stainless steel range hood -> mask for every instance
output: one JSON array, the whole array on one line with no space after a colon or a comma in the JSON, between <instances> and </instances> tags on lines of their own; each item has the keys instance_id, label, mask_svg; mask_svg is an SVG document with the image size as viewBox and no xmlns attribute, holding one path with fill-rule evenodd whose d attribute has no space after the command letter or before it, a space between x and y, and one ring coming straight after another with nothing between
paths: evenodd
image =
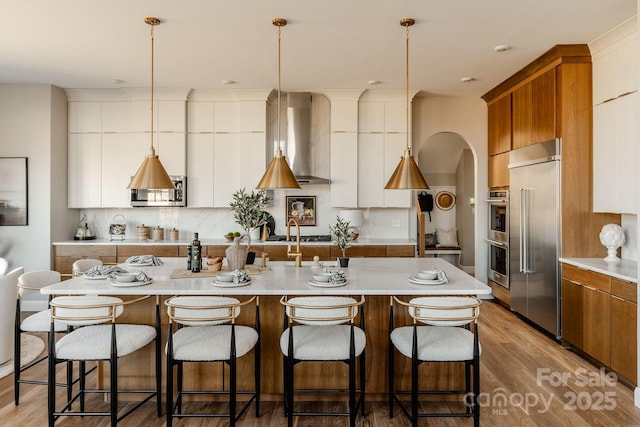
<instances>
[{"instance_id":1,"label":"stainless steel range hood","mask_svg":"<svg viewBox=\"0 0 640 427\"><path fill-rule=\"evenodd\" d=\"M311 184L329 184L330 180L325 178L317 177L312 175L312 160L313 152L311 142L311 93L287 93L287 159L292 170L300 185Z\"/></svg>"}]
</instances>

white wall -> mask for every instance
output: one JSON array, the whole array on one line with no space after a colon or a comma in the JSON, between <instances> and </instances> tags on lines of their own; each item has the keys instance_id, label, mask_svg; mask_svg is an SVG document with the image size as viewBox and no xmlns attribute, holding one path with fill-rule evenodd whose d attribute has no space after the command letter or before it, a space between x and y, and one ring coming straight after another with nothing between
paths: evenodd
<instances>
[{"instance_id":1,"label":"white wall","mask_svg":"<svg viewBox=\"0 0 640 427\"><path fill-rule=\"evenodd\" d=\"M77 223L77 212L67 209L66 190L67 186L66 167L67 100L63 91L59 88L48 85L0 85L0 157L28 157L28 226L0 226L0 256L8 259L11 267L24 266L25 271L44 269L50 269L52 265L51 252L51 244L53 240L68 236Z\"/></svg>"},{"instance_id":2,"label":"white wall","mask_svg":"<svg viewBox=\"0 0 640 427\"><path fill-rule=\"evenodd\" d=\"M476 276L479 280L486 283L487 278L486 269L482 267L487 265L487 248L484 243L487 233L487 207L485 201L488 187L487 176L487 112L486 103L479 98L443 97L419 97L414 99L413 106L413 144L414 152L419 152L422 144L431 136L441 132L453 132L459 135L466 141L473 153L475 170L475 197L477 202L475 209L475 230L476 252L475 256Z\"/></svg>"}]
</instances>

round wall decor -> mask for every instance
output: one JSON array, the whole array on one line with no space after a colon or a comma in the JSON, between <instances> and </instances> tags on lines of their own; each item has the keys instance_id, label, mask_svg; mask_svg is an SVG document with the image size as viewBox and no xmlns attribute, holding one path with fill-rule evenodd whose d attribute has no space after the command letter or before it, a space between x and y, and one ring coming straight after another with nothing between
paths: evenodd
<instances>
[{"instance_id":1,"label":"round wall decor","mask_svg":"<svg viewBox=\"0 0 640 427\"><path fill-rule=\"evenodd\" d=\"M437 207L442 210L450 210L455 204L455 195L450 192L446 191L442 191L436 194L435 200Z\"/></svg>"}]
</instances>

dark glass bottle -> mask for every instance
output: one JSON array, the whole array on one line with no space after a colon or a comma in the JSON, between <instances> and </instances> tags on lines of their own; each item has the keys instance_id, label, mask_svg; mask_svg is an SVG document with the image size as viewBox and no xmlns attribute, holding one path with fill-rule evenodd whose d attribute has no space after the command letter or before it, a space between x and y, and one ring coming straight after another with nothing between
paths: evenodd
<instances>
[{"instance_id":1,"label":"dark glass bottle","mask_svg":"<svg viewBox=\"0 0 640 427\"><path fill-rule=\"evenodd\" d=\"M202 248L200 242L198 238L198 233L194 233L194 239L191 244L191 272L197 273L201 271L201 266L202 254L201 250Z\"/></svg>"},{"instance_id":2,"label":"dark glass bottle","mask_svg":"<svg viewBox=\"0 0 640 427\"><path fill-rule=\"evenodd\" d=\"M189 245L187 247L187 254L188 252L187 259L187 270L191 270L192 260L192 247L193 246Z\"/></svg>"}]
</instances>

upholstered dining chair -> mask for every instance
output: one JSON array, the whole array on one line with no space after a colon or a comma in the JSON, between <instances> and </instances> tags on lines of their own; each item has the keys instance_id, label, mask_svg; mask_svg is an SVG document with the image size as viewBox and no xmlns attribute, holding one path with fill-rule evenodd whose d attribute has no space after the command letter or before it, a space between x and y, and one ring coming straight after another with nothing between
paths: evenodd
<instances>
[{"instance_id":1,"label":"upholstered dining chair","mask_svg":"<svg viewBox=\"0 0 640 427\"><path fill-rule=\"evenodd\" d=\"M45 334L50 331L50 310L43 310L29 315L23 320L21 313L23 299L30 294L39 293L41 288L61 281L61 274L55 271L44 270L28 272L20 275L17 284L17 297L14 326L14 339L15 343L14 362L14 398L15 406L19 405L20 391L20 384L31 384L46 385L48 381L29 378L23 379L21 374L48 358L46 354L21 368L21 351L22 333L38 333ZM72 382L72 367L69 363L67 369L67 384L58 383L57 386L68 387L68 397L71 392L69 386ZM62 333L67 331L67 325L55 322L55 333Z\"/></svg>"},{"instance_id":2,"label":"upholstered dining chair","mask_svg":"<svg viewBox=\"0 0 640 427\"><path fill-rule=\"evenodd\" d=\"M407 303L393 296L390 300L388 373L389 393L389 417L393 418L393 407L395 401L410 420L412 426L417 427L419 417L473 417L475 427L479 426L480 409L478 403L478 398L480 391L480 378L479 371L481 349L478 338L478 327L477 322L481 301L471 296L414 297ZM465 390L420 390L419 385L419 365L425 362L445 362L464 363L465 371ZM437 412L419 412L418 407L420 394L464 394L464 411L451 413ZM411 360L411 390L395 390L395 355L396 351ZM405 307L411 320L411 325L396 327L394 319L394 306ZM411 395L411 407L408 411L399 395ZM471 388L471 372L473 376L473 392Z\"/></svg>"},{"instance_id":3,"label":"upholstered dining chair","mask_svg":"<svg viewBox=\"0 0 640 427\"><path fill-rule=\"evenodd\" d=\"M364 327L364 295L358 300L351 297L333 296L316 296L288 298L284 296L281 301L285 309L285 328L280 339L280 345L284 358L283 368L285 411L289 427L293 426L293 416L349 416L349 426L354 427L358 409L365 416L365 351L366 339ZM340 362L348 365L348 388L334 389L307 389L295 388L294 373L295 365L308 361L321 362ZM310 412L295 410L294 393L316 393L319 392L348 393L348 412ZM359 383L359 395L356 400L357 391L356 386L357 379ZM356 361L359 361L359 375L357 375Z\"/></svg>"},{"instance_id":4,"label":"upholstered dining chair","mask_svg":"<svg viewBox=\"0 0 640 427\"><path fill-rule=\"evenodd\" d=\"M116 320L124 312L124 308L149 298L145 296L122 302L120 298L106 296L85 295L81 296L59 296L50 300L51 314L51 331L49 335L48 356L48 427L53 427L58 419L65 416L101 416L110 418L110 425L114 427L120 421L154 397L156 401L157 416L161 416L161 378L159 298L156 298L156 326L133 324L119 324ZM120 389L118 385L118 360L139 350L154 342L155 364L155 389ZM57 408L55 386L56 364L70 361L79 361L79 390L59 409ZM109 379L104 389L86 389L85 365L87 361L105 362L109 364ZM85 396L90 393L109 393L110 402L108 411L85 411ZM142 395L142 399L124 410L118 407L120 393L133 393ZM54 324L57 320L74 328L56 342L54 338ZM72 410L71 406L78 399L80 403L79 410Z\"/></svg>"},{"instance_id":5,"label":"upholstered dining chair","mask_svg":"<svg viewBox=\"0 0 640 427\"><path fill-rule=\"evenodd\" d=\"M167 358L166 389L166 411L167 427L172 427L173 418L192 417L229 417L229 425L233 427L251 403L255 400L255 416L259 418L260 386L260 339L259 298L255 296L241 302L236 298L212 296L176 296L165 301L169 318L169 330L166 348ZM219 362L229 366L229 377L228 390L183 390L183 364L187 362L202 363ZM229 410L227 414L215 413L185 413L182 408L183 396L192 394L217 394L228 395L229 403ZM254 349L254 390L237 391L237 359L248 354ZM255 320L253 326L237 324L237 319L240 314L241 308L251 303L255 303ZM245 394L250 396L239 411L237 410L237 394ZM177 394L174 402L174 370L177 365ZM179 328L174 331L175 324Z\"/></svg>"},{"instance_id":6,"label":"upholstered dining chair","mask_svg":"<svg viewBox=\"0 0 640 427\"><path fill-rule=\"evenodd\" d=\"M10 360L16 352L19 353L20 345L16 343L13 334L12 322L14 315L18 279L23 272L23 267L19 267L0 277L0 365ZM13 360L17 367L21 362ZM17 350L14 352L14 345Z\"/></svg>"},{"instance_id":7,"label":"upholstered dining chair","mask_svg":"<svg viewBox=\"0 0 640 427\"><path fill-rule=\"evenodd\" d=\"M87 271L92 268L96 266L102 266L103 264L102 260L87 258L82 258L84 259L79 259L74 262L72 266L72 277L78 277L83 275Z\"/></svg>"}]
</instances>

